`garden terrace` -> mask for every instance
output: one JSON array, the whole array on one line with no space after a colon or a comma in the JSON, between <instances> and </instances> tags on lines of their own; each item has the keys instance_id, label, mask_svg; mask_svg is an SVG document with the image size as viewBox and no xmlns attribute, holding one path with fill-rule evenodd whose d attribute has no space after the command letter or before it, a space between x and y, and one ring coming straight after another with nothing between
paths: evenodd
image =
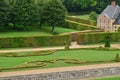
<instances>
[{"instance_id":1,"label":"garden terrace","mask_svg":"<svg viewBox=\"0 0 120 80\"><path fill-rule=\"evenodd\" d=\"M117 53L120 54L119 52L120 50L118 49L99 48L94 48L92 49L87 49L71 50L63 50L57 51L53 50L47 51L29 52L25 52L9 53L0 53L0 60L1 58L0 65L1 63L0 68L1 71L12 70L12 71L17 69L21 69L20 70L32 68L33 69L40 68L44 69L42 68L49 68L62 67L73 66L77 66L91 64L109 63L111 63L116 62L115 58Z\"/></svg>"}]
</instances>

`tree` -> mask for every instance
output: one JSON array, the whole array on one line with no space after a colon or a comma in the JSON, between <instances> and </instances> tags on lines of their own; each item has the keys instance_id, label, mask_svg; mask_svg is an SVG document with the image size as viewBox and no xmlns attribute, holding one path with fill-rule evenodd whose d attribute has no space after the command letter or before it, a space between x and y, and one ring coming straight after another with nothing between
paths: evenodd
<instances>
[{"instance_id":1,"label":"tree","mask_svg":"<svg viewBox=\"0 0 120 80\"><path fill-rule=\"evenodd\" d=\"M97 15L98 17L97 13L92 11L89 15L89 16L91 20L95 20L96 22L97 18Z\"/></svg>"},{"instance_id":2,"label":"tree","mask_svg":"<svg viewBox=\"0 0 120 80\"><path fill-rule=\"evenodd\" d=\"M19 23L23 25L24 29L25 30L26 30L26 26L33 24L35 24L37 20L38 14L38 10L36 9L35 0L17 0L15 4L14 8L17 13L16 12L17 19L16 19Z\"/></svg>"},{"instance_id":3,"label":"tree","mask_svg":"<svg viewBox=\"0 0 120 80\"><path fill-rule=\"evenodd\" d=\"M15 4L16 0L9 0L10 9L9 16L10 23L12 23L15 30L16 26L17 21L18 23L17 18L20 16L17 16L17 8L19 7L16 7L16 2Z\"/></svg>"},{"instance_id":4,"label":"tree","mask_svg":"<svg viewBox=\"0 0 120 80\"><path fill-rule=\"evenodd\" d=\"M38 0L37 7L38 7L39 15L39 26L41 29L43 22L43 12L45 4L46 1L40 0Z\"/></svg>"},{"instance_id":5,"label":"tree","mask_svg":"<svg viewBox=\"0 0 120 80\"><path fill-rule=\"evenodd\" d=\"M54 31L54 27L59 24L61 24L65 21L66 15L66 10L61 1L62 0L50 0L46 3L46 7L45 5L43 13L44 14L43 17L44 15L43 20L45 20L47 24L47 25L52 26L52 33Z\"/></svg>"},{"instance_id":6,"label":"tree","mask_svg":"<svg viewBox=\"0 0 120 80\"><path fill-rule=\"evenodd\" d=\"M91 12L94 8L96 6L97 2L96 0L62 0L63 3L69 12L80 12L81 14L87 12Z\"/></svg>"},{"instance_id":7,"label":"tree","mask_svg":"<svg viewBox=\"0 0 120 80\"><path fill-rule=\"evenodd\" d=\"M9 6L6 0L0 0L0 25L3 24L1 25L7 26L9 22L8 13L9 15Z\"/></svg>"},{"instance_id":8,"label":"tree","mask_svg":"<svg viewBox=\"0 0 120 80\"><path fill-rule=\"evenodd\" d=\"M105 47L110 47L110 38L111 37L107 36L105 38Z\"/></svg>"}]
</instances>

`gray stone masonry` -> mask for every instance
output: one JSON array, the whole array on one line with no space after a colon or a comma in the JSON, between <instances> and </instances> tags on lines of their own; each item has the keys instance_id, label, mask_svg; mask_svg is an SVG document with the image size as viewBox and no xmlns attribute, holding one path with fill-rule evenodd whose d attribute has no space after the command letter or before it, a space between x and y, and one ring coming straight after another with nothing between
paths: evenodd
<instances>
[{"instance_id":1,"label":"gray stone masonry","mask_svg":"<svg viewBox=\"0 0 120 80\"><path fill-rule=\"evenodd\" d=\"M92 69L82 70L70 71L60 72L48 73L38 74L26 75L22 76L24 75L20 76L22 75L17 76L5 77L0 77L0 80L65 80L80 79L90 78L97 77L101 77L115 75L119 75L120 73L120 67L111 67L107 68L102 68Z\"/></svg>"}]
</instances>

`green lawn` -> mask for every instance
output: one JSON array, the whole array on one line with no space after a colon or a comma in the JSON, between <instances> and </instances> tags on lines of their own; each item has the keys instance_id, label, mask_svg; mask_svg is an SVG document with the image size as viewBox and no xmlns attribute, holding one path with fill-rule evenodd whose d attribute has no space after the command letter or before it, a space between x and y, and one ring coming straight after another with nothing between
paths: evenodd
<instances>
[{"instance_id":1,"label":"green lawn","mask_svg":"<svg viewBox=\"0 0 120 80\"><path fill-rule=\"evenodd\" d=\"M36 36L51 36L52 34L46 32L42 32L34 31L36 32L30 31L32 32L4 32L0 33L0 36L1 38L6 37L28 37L31 36L29 37Z\"/></svg>"},{"instance_id":2,"label":"green lawn","mask_svg":"<svg viewBox=\"0 0 120 80\"><path fill-rule=\"evenodd\" d=\"M85 15L76 15L74 16L82 19L89 19L90 18L88 14L83 14Z\"/></svg>"},{"instance_id":3,"label":"green lawn","mask_svg":"<svg viewBox=\"0 0 120 80\"><path fill-rule=\"evenodd\" d=\"M46 60L61 59L70 59L85 60L93 61L100 60L114 60L117 53L120 54L120 51L119 50L113 51L107 51L91 50L69 50L67 51L58 51L51 55L42 56L38 56L24 57L0 57L0 68L10 68L15 67L23 63L30 61L42 60ZM51 68L58 67L73 66L78 66L82 64L69 64L62 62L57 62L59 63L49 64L46 66L42 68ZM19 54L29 53L33 53L31 52L19 52Z\"/></svg>"},{"instance_id":4,"label":"green lawn","mask_svg":"<svg viewBox=\"0 0 120 80\"><path fill-rule=\"evenodd\" d=\"M4 31L4 28L2 32L0 31L0 37L29 37L30 36L31 37L31 36L51 36L54 35L51 33L51 27L44 26L41 30L36 27L34 28L34 27L27 27L26 31L20 30L19 28L18 30L9 29ZM73 30L73 29L62 28L62 27L55 27L55 30L54 31L56 34L62 34L62 33L73 32L77 30ZM1 29L1 28L0 28ZM20 31L19 31L20 30Z\"/></svg>"},{"instance_id":5,"label":"green lawn","mask_svg":"<svg viewBox=\"0 0 120 80\"><path fill-rule=\"evenodd\" d=\"M60 27L55 27L54 33L55 32L57 34L67 33L70 32L74 32L78 30L71 29ZM42 28L44 29L44 30L49 32L50 30L51 32L51 27L46 26Z\"/></svg>"},{"instance_id":6,"label":"green lawn","mask_svg":"<svg viewBox=\"0 0 120 80\"><path fill-rule=\"evenodd\" d=\"M95 79L93 80L120 80L120 77L110 77L112 78L107 78Z\"/></svg>"}]
</instances>

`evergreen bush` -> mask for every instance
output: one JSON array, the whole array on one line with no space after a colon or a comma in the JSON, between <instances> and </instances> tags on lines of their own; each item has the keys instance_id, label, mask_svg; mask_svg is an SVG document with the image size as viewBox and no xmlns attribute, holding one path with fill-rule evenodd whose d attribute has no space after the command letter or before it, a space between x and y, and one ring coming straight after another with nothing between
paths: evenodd
<instances>
[{"instance_id":1,"label":"evergreen bush","mask_svg":"<svg viewBox=\"0 0 120 80\"><path fill-rule=\"evenodd\" d=\"M115 60L116 62L120 62L120 58L119 54L116 54Z\"/></svg>"},{"instance_id":2,"label":"evergreen bush","mask_svg":"<svg viewBox=\"0 0 120 80\"><path fill-rule=\"evenodd\" d=\"M107 36L105 39L105 47L110 47L110 38Z\"/></svg>"},{"instance_id":3,"label":"evergreen bush","mask_svg":"<svg viewBox=\"0 0 120 80\"><path fill-rule=\"evenodd\" d=\"M70 49L69 45L65 45L65 50L69 50Z\"/></svg>"}]
</instances>

